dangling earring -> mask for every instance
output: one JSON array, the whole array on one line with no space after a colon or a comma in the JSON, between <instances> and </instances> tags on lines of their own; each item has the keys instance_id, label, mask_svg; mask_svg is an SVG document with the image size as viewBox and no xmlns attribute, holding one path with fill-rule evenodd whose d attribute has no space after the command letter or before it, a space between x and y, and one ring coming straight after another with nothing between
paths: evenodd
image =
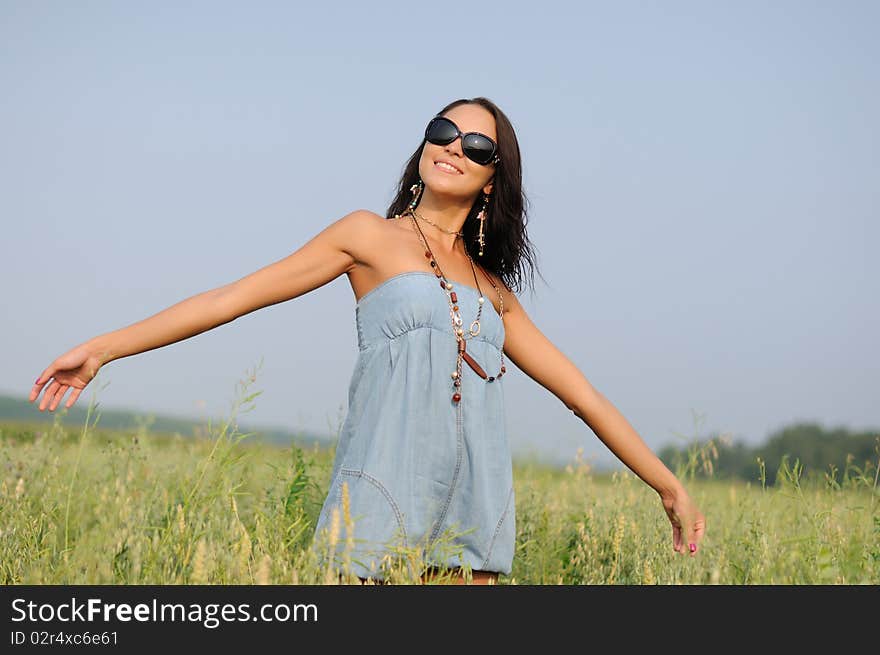
<instances>
[{"instance_id":1,"label":"dangling earring","mask_svg":"<svg viewBox=\"0 0 880 655\"><path fill-rule=\"evenodd\" d=\"M486 217L486 211L489 198L489 194L484 194L483 206L482 207L477 215L477 217L480 221L478 241L480 247L479 252L479 256L483 256L483 248L485 244L483 232L483 228Z\"/></svg>"},{"instance_id":2,"label":"dangling earring","mask_svg":"<svg viewBox=\"0 0 880 655\"><path fill-rule=\"evenodd\" d=\"M416 184L412 185L410 189L413 194L413 198L409 205L409 209L414 209L417 205L421 195L423 191L424 186L422 181L420 178Z\"/></svg>"}]
</instances>

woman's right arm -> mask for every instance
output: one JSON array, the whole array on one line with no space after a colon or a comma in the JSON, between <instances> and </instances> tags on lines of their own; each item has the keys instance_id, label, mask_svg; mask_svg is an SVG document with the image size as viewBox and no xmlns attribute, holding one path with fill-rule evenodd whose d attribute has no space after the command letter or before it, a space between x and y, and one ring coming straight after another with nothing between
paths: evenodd
<instances>
[{"instance_id":1,"label":"woman's right arm","mask_svg":"<svg viewBox=\"0 0 880 655\"><path fill-rule=\"evenodd\" d=\"M89 382L94 378L101 366L111 361L175 343L222 325L257 309L295 298L326 284L354 267L364 246L371 241L378 216L366 210L356 210L333 223L291 255L229 284L195 295L137 323L93 338L59 357L40 375L31 391L30 402L34 401L45 386L45 392L39 406L41 412L47 407L52 411L58 406L68 389L74 388L65 406L71 407Z\"/></svg>"}]
</instances>

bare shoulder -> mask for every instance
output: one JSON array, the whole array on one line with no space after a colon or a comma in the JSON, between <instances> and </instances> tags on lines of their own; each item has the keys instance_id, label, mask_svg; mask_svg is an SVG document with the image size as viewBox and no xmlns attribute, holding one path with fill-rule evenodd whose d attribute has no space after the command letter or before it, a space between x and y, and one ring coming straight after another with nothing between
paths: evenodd
<instances>
[{"instance_id":1,"label":"bare shoulder","mask_svg":"<svg viewBox=\"0 0 880 655\"><path fill-rule=\"evenodd\" d=\"M373 211L365 209L357 209L340 218L339 223L344 223L347 229L357 232L358 236L362 236L366 233L381 227L384 219Z\"/></svg>"},{"instance_id":2,"label":"bare shoulder","mask_svg":"<svg viewBox=\"0 0 880 655\"><path fill-rule=\"evenodd\" d=\"M360 220L369 221L377 224L385 221L386 219L372 210L364 209L357 209L350 214L355 215L360 217Z\"/></svg>"},{"instance_id":3,"label":"bare shoulder","mask_svg":"<svg viewBox=\"0 0 880 655\"><path fill-rule=\"evenodd\" d=\"M363 243L373 243L376 241L374 237L380 237L384 235L389 228L400 228L400 221L387 218L370 210L364 209L357 209L342 218L349 223L349 228L357 233L357 237L366 239Z\"/></svg>"},{"instance_id":4,"label":"bare shoulder","mask_svg":"<svg viewBox=\"0 0 880 655\"><path fill-rule=\"evenodd\" d=\"M330 228L338 231L345 245L344 249L354 260L353 266L369 258L369 248L377 242L381 242L382 230L387 229L384 218L372 211L365 209L357 209L339 218Z\"/></svg>"}]
</instances>

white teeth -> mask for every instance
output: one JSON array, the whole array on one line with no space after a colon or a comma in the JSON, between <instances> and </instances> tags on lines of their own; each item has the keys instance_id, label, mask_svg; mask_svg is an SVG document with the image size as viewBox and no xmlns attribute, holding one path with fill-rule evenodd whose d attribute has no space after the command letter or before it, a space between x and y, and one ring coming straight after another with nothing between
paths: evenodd
<instances>
[{"instance_id":1,"label":"white teeth","mask_svg":"<svg viewBox=\"0 0 880 655\"><path fill-rule=\"evenodd\" d=\"M445 168L446 170L450 170L452 172L459 173L459 171L452 166L443 162L437 162L437 164L435 165Z\"/></svg>"}]
</instances>

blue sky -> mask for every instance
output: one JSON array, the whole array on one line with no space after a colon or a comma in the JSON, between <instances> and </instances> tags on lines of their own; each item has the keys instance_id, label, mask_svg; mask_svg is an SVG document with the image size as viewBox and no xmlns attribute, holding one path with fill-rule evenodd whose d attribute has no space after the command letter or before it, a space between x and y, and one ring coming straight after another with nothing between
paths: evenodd
<instances>
[{"instance_id":1,"label":"blue sky","mask_svg":"<svg viewBox=\"0 0 880 655\"><path fill-rule=\"evenodd\" d=\"M880 67L880 4L869 2L480 3L474 6L415 3L44 3L0 1L0 82L3 87L0 210L6 247L0 265L5 303L0 391L26 397L36 376L58 355L92 337L132 324L194 294L229 283L291 253L340 216L362 207L384 215L403 167L430 117L452 99L484 95L498 103L517 129L531 210L528 228L543 279L519 298L537 325L624 414L651 447L721 431L753 443L795 420L864 429L880 426L878 277L873 256L880 238ZM227 414L239 379L263 359L255 388L262 390L248 423L335 432L344 415L348 382L357 354L353 292L343 276L309 294L259 311L183 342L111 363L99 375L102 405L198 417ZM592 432L549 392L513 366L505 379L510 437L516 452L571 459L579 446L596 462L616 462Z\"/></svg>"}]
</instances>

